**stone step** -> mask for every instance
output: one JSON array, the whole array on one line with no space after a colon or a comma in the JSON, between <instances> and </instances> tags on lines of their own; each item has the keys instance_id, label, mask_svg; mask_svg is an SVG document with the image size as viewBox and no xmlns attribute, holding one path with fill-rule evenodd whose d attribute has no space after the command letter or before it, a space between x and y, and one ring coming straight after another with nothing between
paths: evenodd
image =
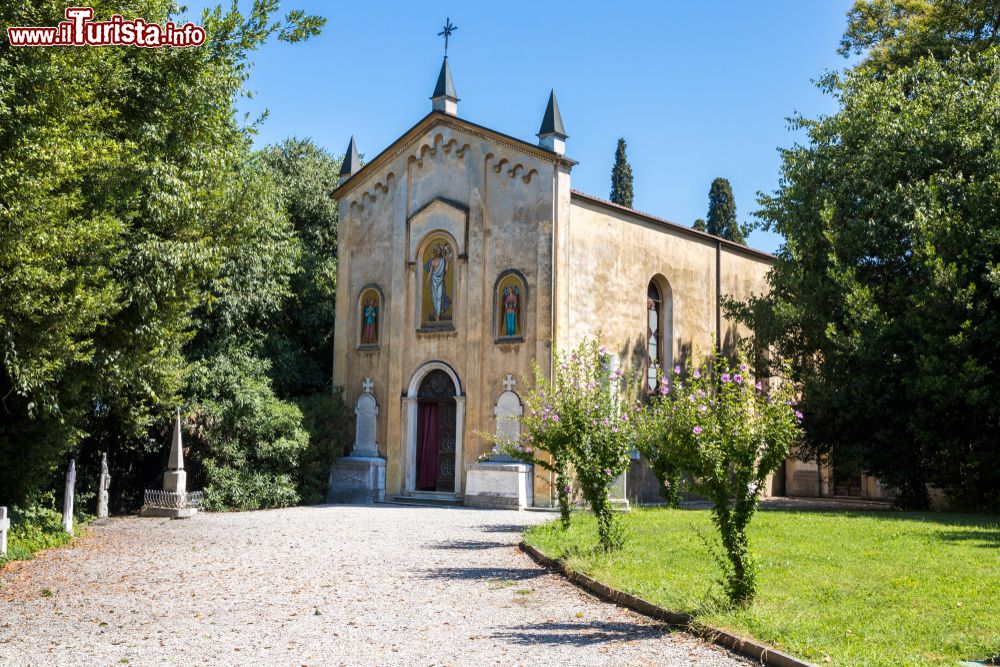
<instances>
[{"instance_id":1,"label":"stone step","mask_svg":"<svg viewBox=\"0 0 1000 667\"><path fill-rule=\"evenodd\" d=\"M385 502L393 504L416 506L453 507L459 507L463 505L463 499L451 495L410 494L406 495L395 495Z\"/></svg>"}]
</instances>

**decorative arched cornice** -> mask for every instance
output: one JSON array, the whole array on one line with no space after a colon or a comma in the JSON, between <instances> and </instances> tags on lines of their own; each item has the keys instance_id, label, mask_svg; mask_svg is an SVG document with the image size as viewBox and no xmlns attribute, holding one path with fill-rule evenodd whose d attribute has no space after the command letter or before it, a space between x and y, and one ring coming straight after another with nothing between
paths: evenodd
<instances>
[{"instance_id":1,"label":"decorative arched cornice","mask_svg":"<svg viewBox=\"0 0 1000 667\"><path fill-rule=\"evenodd\" d=\"M436 360L426 362L416 369L412 375L406 392L404 398L417 398L421 381L430 373L435 370L441 370L450 376L456 389L456 398L464 396L463 389L458 375L452 366L444 361Z\"/></svg>"},{"instance_id":2,"label":"decorative arched cornice","mask_svg":"<svg viewBox=\"0 0 1000 667\"><path fill-rule=\"evenodd\" d=\"M390 171L385 175L384 179L376 182L371 189L363 192L359 198L351 201L350 207L354 210L355 206L359 211L364 211L365 207L368 203L374 203L380 195L387 195L396 179L395 174Z\"/></svg>"},{"instance_id":3,"label":"decorative arched cornice","mask_svg":"<svg viewBox=\"0 0 1000 667\"><path fill-rule=\"evenodd\" d=\"M426 156L436 156L439 148L444 155L450 155L455 147L459 145L460 141L452 137L446 142L442 133L436 133L430 141L421 145L419 149L408 157L406 162L415 164L419 168L423 167ZM466 143L453 152L458 159L463 159L465 154L470 148L470 144Z\"/></svg>"}]
</instances>

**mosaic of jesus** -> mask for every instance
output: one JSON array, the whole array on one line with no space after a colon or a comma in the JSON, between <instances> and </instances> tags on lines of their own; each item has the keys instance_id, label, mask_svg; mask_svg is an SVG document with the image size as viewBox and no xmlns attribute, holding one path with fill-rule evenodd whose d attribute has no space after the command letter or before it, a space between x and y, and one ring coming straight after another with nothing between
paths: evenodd
<instances>
[{"instance_id":1,"label":"mosaic of jesus","mask_svg":"<svg viewBox=\"0 0 1000 667\"><path fill-rule=\"evenodd\" d=\"M423 257L423 270L424 274L421 325L433 325L441 323L450 323L452 319L452 295L454 291L454 272L452 264L453 251L449 242L441 237L428 244Z\"/></svg>"}]
</instances>

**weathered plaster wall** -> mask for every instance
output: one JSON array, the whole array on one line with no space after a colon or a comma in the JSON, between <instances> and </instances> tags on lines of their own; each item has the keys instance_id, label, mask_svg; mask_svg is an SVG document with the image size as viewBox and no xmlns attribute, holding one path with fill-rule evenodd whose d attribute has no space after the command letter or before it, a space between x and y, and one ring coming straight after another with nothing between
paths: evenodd
<instances>
[{"instance_id":1,"label":"weathered plaster wall","mask_svg":"<svg viewBox=\"0 0 1000 667\"><path fill-rule=\"evenodd\" d=\"M504 389L502 382L508 372L520 380L530 376L532 358L547 364L552 314L551 285L554 164L484 133L444 122L434 124L395 147L393 156L340 197L340 256L334 360L334 382L345 387L345 398L352 406L360 394L363 377L372 377L380 408L377 431L380 451L387 459L387 493L404 491L406 423L404 396L414 372L428 361L447 363L459 377L466 400L461 468L472 462L490 446L479 434L495 431L494 404ZM423 235L442 228L457 241L453 331L419 333L418 300L423 271L414 253ZM512 268L519 270L528 281L524 343L495 344L494 283L502 271ZM379 284L385 296L380 349L373 351L358 350L358 294L369 283Z\"/></svg>"},{"instance_id":2,"label":"weathered plaster wall","mask_svg":"<svg viewBox=\"0 0 1000 667\"><path fill-rule=\"evenodd\" d=\"M569 349L585 338L599 335L603 344L620 355L623 365L645 374L647 315L647 294L650 281L655 280L665 304L663 310L667 318L660 318L664 337L659 363L668 369L692 356L699 358L712 353L716 336L725 346L735 344L736 336L748 334L720 314L717 292L740 299L764 292L771 259L761 254L732 247L719 241L576 194L572 196L567 234L559 239L567 245L556 267L556 281L567 290L565 326L557 331L556 346ZM643 464L634 464L629 477L629 497L655 503L659 494L656 482Z\"/></svg>"}]
</instances>

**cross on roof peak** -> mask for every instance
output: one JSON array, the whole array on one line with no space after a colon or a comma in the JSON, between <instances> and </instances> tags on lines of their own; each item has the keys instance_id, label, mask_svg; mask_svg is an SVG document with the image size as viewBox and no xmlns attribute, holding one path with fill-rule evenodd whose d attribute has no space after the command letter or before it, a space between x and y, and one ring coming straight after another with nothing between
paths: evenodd
<instances>
[{"instance_id":1,"label":"cross on roof peak","mask_svg":"<svg viewBox=\"0 0 1000 667\"><path fill-rule=\"evenodd\" d=\"M439 36L443 36L445 41L445 46L444 57L447 58L448 42L449 38L452 33L456 31L458 27L450 22L450 18L446 18L446 22L441 32L437 33Z\"/></svg>"}]
</instances>

